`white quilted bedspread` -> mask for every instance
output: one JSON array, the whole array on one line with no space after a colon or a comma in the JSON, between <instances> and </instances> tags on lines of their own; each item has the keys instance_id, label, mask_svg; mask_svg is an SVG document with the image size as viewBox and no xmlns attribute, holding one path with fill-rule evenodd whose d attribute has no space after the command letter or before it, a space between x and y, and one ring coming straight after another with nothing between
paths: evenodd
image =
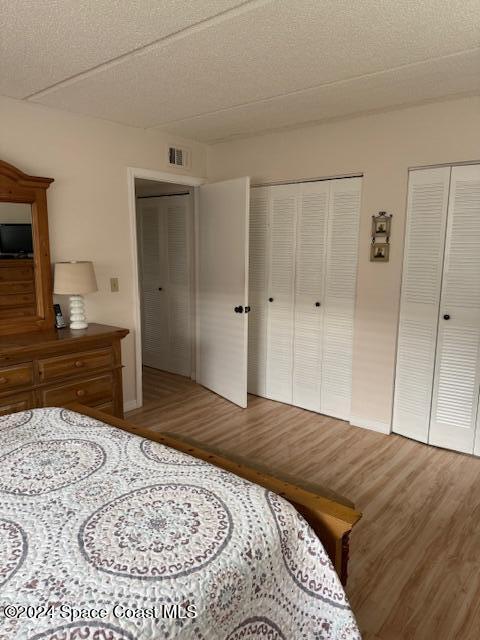
<instances>
[{"instance_id":1,"label":"white quilted bedspread","mask_svg":"<svg viewBox=\"0 0 480 640\"><path fill-rule=\"evenodd\" d=\"M342 587L322 546L307 524L285 500L266 490L207 463L69 411L58 409L41 409L0 417L0 640L352 640L361 638Z\"/></svg>"}]
</instances>

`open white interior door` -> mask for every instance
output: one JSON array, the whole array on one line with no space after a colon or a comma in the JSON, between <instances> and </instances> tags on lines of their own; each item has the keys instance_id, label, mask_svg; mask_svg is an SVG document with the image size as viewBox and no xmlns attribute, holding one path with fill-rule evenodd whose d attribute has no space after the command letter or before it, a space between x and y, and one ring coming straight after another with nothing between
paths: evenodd
<instances>
[{"instance_id":1,"label":"open white interior door","mask_svg":"<svg viewBox=\"0 0 480 640\"><path fill-rule=\"evenodd\" d=\"M244 308L248 305L248 245L250 182L246 177L200 186L197 226L197 340L197 382L241 407L247 407L248 316Z\"/></svg>"}]
</instances>

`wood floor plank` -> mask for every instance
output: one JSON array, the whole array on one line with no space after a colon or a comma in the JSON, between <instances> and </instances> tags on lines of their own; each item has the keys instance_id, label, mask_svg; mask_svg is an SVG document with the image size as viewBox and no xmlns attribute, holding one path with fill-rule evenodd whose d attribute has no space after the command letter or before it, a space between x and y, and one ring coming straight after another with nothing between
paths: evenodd
<instances>
[{"instance_id":1,"label":"wood floor plank","mask_svg":"<svg viewBox=\"0 0 480 640\"><path fill-rule=\"evenodd\" d=\"M347 591L365 640L478 640L480 636L480 459L432 447L395 435L388 436L352 426L345 422L250 395L248 408L242 410L186 378L150 369L144 369L144 407L128 414L129 421L161 431L177 433L275 471L325 486L353 501L364 515L352 535Z\"/></svg>"}]
</instances>

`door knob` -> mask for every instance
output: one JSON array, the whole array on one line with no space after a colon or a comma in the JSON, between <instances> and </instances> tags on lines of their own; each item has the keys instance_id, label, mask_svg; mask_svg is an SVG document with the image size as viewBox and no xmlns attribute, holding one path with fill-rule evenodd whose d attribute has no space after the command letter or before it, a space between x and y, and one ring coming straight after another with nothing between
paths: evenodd
<instances>
[{"instance_id":1,"label":"door knob","mask_svg":"<svg viewBox=\"0 0 480 640\"><path fill-rule=\"evenodd\" d=\"M445 319L443 320L448 320L450 319L450 315L448 314L444 314L443 318Z\"/></svg>"},{"instance_id":2,"label":"door knob","mask_svg":"<svg viewBox=\"0 0 480 640\"><path fill-rule=\"evenodd\" d=\"M158 290L161 291L164 289L162 287L158 287Z\"/></svg>"},{"instance_id":3,"label":"door knob","mask_svg":"<svg viewBox=\"0 0 480 640\"><path fill-rule=\"evenodd\" d=\"M251 311L251 307L250 306L246 306L245 309L245 313L249 313Z\"/></svg>"},{"instance_id":4,"label":"door knob","mask_svg":"<svg viewBox=\"0 0 480 640\"><path fill-rule=\"evenodd\" d=\"M271 296L268 300L269 302L273 302L274 300Z\"/></svg>"},{"instance_id":5,"label":"door knob","mask_svg":"<svg viewBox=\"0 0 480 640\"><path fill-rule=\"evenodd\" d=\"M234 307L234 311L237 313L243 313L243 306L241 305Z\"/></svg>"},{"instance_id":6,"label":"door knob","mask_svg":"<svg viewBox=\"0 0 480 640\"><path fill-rule=\"evenodd\" d=\"M315 301L315 307L320 307L321 305L321 303L317 301L316 303Z\"/></svg>"}]
</instances>

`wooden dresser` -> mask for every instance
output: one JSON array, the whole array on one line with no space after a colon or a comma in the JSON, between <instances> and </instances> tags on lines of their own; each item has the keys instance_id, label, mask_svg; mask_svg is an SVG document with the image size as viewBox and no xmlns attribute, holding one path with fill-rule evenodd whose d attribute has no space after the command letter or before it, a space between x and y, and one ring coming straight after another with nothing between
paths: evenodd
<instances>
[{"instance_id":1,"label":"wooden dresser","mask_svg":"<svg viewBox=\"0 0 480 640\"><path fill-rule=\"evenodd\" d=\"M123 417L122 371L120 341L129 333L126 329L90 323L87 329L74 331L67 329L34 332L0 337L0 415L37 407L60 406L76 401L119 417Z\"/></svg>"}]
</instances>

